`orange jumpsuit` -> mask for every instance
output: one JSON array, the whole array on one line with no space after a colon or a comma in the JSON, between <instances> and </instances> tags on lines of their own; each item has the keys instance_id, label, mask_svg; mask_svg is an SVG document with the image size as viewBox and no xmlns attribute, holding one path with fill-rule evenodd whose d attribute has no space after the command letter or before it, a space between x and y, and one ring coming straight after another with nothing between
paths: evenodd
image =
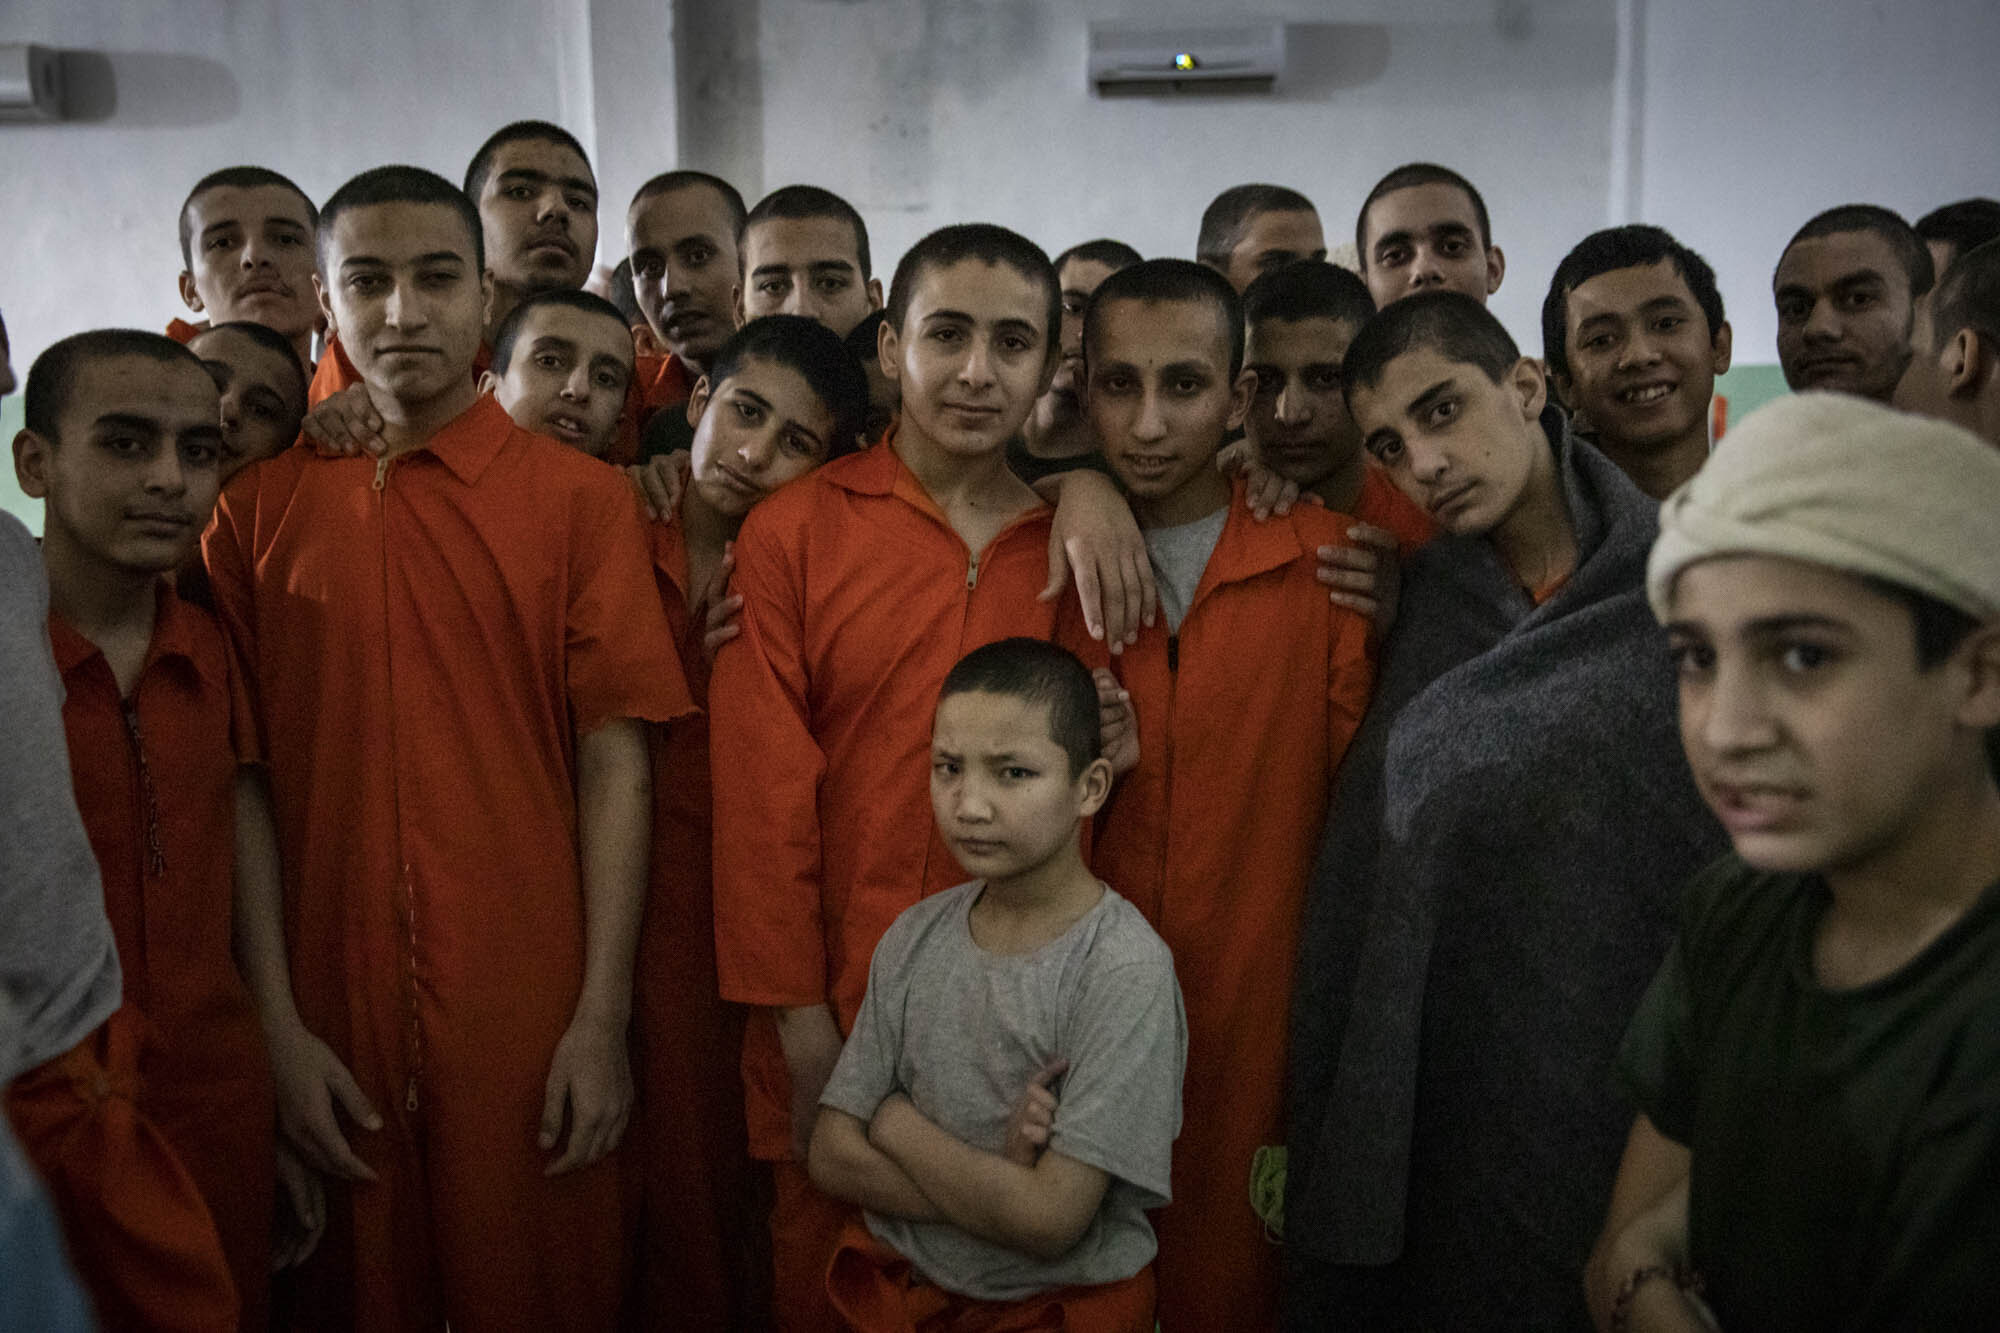
<instances>
[{"instance_id":1,"label":"orange jumpsuit","mask_svg":"<svg viewBox=\"0 0 2000 1333\"><path fill-rule=\"evenodd\" d=\"M907 1259L872 1235L859 1218L846 1223L828 1274L828 1285L836 1310L849 1327L864 1333L1154 1333L1155 1295L1151 1266L1122 1281L1093 1286L1076 1286L1049 1291L1031 1298L1008 1302L984 1301L952 1293L920 1280Z\"/></svg>"},{"instance_id":2,"label":"orange jumpsuit","mask_svg":"<svg viewBox=\"0 0 2000 1333\"><path fill-rule=\"evenodd\" d=\"M144 1015L126 1004L78 1046L17 1077L5 1090L6 1113L25 1154L45 1184L62 1225L67 1251L102 1327L165 1333L234 1333L239 1327L239 1303L220 1239L197 1186L158 1127L138 1108L141 1048L146 1039Z\"/></svg>"},{"instance_id":3,"label":"orange jumpsuit","mask_svg":"<svg viewBox=\"0 0 2000 1333\"><path fill-rule=\"evenodd\" d=\"M1275 1328L1280 1254L1251 1205L1252 1162L1258 1147L1283 1145L1283 1102L1292 971L1307 884L1336 768L1359 724L1373 684L1366 617L1332 604L1316 579L1318 546L1346 544L1351 518L1304 505L1262 524L1250 517L1239 481L1219 539L1177 635L1161 620L1119 658L1114 668L1133 700L1139 728L1140 765L1116 786L1102 818L1092 868L1145 914L1172 951L1189 1023L1182 1130L1173 1150L1173 1203L1152 1215L1159 1242L1156 1270L1162 1325L1171 1330Z\"/></svg>"},{"instance_id":4,"label":"orange jumpsuit","mask_svg":"<svg viewBox=\"0 0 2000 1333\"><path fill-rule=\"evenodd\" d=\"M166 337L185 345L206 330L206 326L195 324L180 318L173 318L164 331Z\"/></svg>"},{"instance_id":5,"label":"orange jumpsuit","mask_svg":"<svg viewBox=\"0 0 2000 1333\"><path fill-rule=\"evenodd\" d=\"M721 1330L752 1327L762 1248L754 1215L740 1071L744 1013L718 996L712 897L708 724L698 715L652 730L655 808L647 907L639 945L632 1035L639 1105L625 1154L638 1204L633 1303L628 1308L627 1327L648 1330ZM676 521L649 525L657 583L694 700L704 703L709 679L701 626L688 612L689 565L684 531Z\"/></svg>"},{"instance_id":6,"label":"orange jumpsuit","mask_svg":"<svg viewBox=\"0 0 2000 1333\"><path fill-rule=\"evenodd\" d=\"M255 1011L233 959L234 784L240 760L254 759L248 703L232 672L227 641L211 616L183 602L162 579L153 636L141 674L126 699L100 650L52 610L49 635L66 691L63 713L77 803L100 868L107 911L123 968L125 1004L144 1015L147 1038L140 1055L139 1108L157 1126L200 1189L224 1246L247 1330L266 1327L274 1195L275 1105L266 1048Z\"/></svg>"},{"instance_id":7,"label":"orange jumpsuit","mask_svg":"<svg viewBox=\"0 0 2000 1333\"><path fill-rule=\"evenodd\" d=\"M692 708L651 575L645 536L626 479L603 463L516 427L487 395L416 450L387 461L289 451L239 475L225 491L205 542L217 603L252 690L283 851L293 988L304 1023L346 1062L386 1125L379 1133L350 1129L350 1142L380 1179L329 1188L329 1236L301 1274L301 1321L329 1326L392 1329L603 1329L615 1322L624 1253L617 1158L549 1179L537 1134L550 1060L576 1009L586 954L576 803L575 739L619 718L667 722Z\"/></svg>"},{"instance_id":8,"label":"orange jumpsuit","mask_svg":"<svg viewBox=\"0 0 2000 1333\"><path fill-rule=\"evenodd\" d=\"M1035 599L1046 580L1051 511L1041 506L1016 519L982 551L972 554L898 455L891 435L884 445L834 461L758 504L739 533L732 588L744 597L743 634L720 652L712 684L716 948L723 997L762 1009L830 1004L844 1033L863 999L872 949L899 912L922 898L966 877L935 831L928 790L928 754L938 690L951 667L972 648L1014 634L1059 640L1091 661L1105 656L1087 637L1072 596L1045 603ZM772 1163L776 1326L785 1330L835 1327L823 1283L839 1228L856 1211L816 1192L791 1154L789 1081L770 1014L755 1014L746 1037L744 1067L751 1154Z\"/></svg>"},{"instance_id":9,"label":"orange jumpsuit","mask_svg":"<svg viewBox=\"0 0 2000 1333\"><path fill-rule=\"evenodd\" d=\"M1399 555L1405 558L1429 542L1438 533L1438 527L1428 513L1397 488L1384 469L1370 460L1366 467L1363 483L1352 516L1359 521L1387 530L1397 537Z\"/></svg>"},{"instance_id":10,"label":"orange jumpsuit","mask_svg":"<svg viewBox=\"0 0 2000 1333\"><path fill-rule=\"evenodd\" d=\"M684 405L691 395L696 377L677 355L660 356L642 354L637 357L632 393L628 395L628 414L633 417L636 427L642 430L652 416L660 411Z\"/></svg>"}]
</instances>

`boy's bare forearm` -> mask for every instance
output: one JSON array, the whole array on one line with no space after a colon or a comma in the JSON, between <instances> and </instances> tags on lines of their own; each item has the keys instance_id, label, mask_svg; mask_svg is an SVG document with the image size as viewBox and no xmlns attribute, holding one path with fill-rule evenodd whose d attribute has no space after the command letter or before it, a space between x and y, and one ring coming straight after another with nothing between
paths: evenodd
<instances>
[{"instance_id":1,"label":"boy's bare forearm","mask_svg":"<svg viewBox=\"0 0 2000 1333\"><path fill-rule=\"evenodd\" d=\"M944 1216L902 1168L868 1141L866 1125L856 1117L827 1106L819 1111L811 1138L808 1166L813 1183L823 1192L876 1213L913 1220L942 1221Z\"/></svg>"},{"instance_id":2,"label":"boy's bare forearm","mask_svg":"<svg viewBox=\"0 0 2000 1333\"><path fill-rule=\"evenodd\" d=\"M643 905L650 844L652 805L651 769L642 722L617 718L577 741L580 865L585 918L585 967L576 1015L621 1032L629 1020L635 955Z\"/></svg>"},{"instance_id":3,"label":"boy's bare forearm","mask_svg":"<svg viewBox=\"0 0 2000 1333\"><path fill-rule=\"evenodd\" d=\"M884 1101L869 1128L868 1137L933 1202L946 1221L978 1237L1046 1261L1062 1256L1079 1240L1101 1202L1106 1182L1104 1174L1053 1152L1045 1153L1035 1167L1026 1167L968 1145L926 1118L905 1095L897 1094Z\"/></svg>"}]
</instances>

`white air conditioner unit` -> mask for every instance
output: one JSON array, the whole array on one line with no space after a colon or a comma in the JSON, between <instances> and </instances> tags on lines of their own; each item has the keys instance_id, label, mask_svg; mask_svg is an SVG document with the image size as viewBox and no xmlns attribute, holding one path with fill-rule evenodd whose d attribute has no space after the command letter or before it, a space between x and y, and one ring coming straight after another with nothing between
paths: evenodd
<instances>
[{"instance_id":1,"label":"white air conditioner unit","mask_svg":"<svg viewBox=\"0 0 2000 1333\"><path fill-rule=\"evenodd\" d=\"M26 44L0 44L0 121L50 121L62 118L62 79L59 53L51 48Z\"/></svg>"},{"instance_id":2,"label":"white air conditioner unit","mask_svg":"<svg viewBox=\"0 0 2000 1333\"><path fill-rule=\"evenodd\" d=\"M1099 95L1153 95L1189 92L1268 92L1284 69L1285 24L1275 21L1245 21L1226 24L1190 24L1168 25L1108 22L1089 25L1089 75Z\"/></svg>"}]
</instances>

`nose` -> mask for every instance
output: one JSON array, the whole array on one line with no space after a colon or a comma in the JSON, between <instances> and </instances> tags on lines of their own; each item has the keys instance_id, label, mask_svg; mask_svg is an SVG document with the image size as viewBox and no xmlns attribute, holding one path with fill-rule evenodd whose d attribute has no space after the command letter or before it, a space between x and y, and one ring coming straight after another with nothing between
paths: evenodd
<instances>
[{"instance_id":1,"label":"nose","mask_svg":"<svg viewBox=\"0 0 2000 1333\"><path fill-rule=\"evenodd\" d=\"M1725 660L1719 661L1710 680L1700 690L1683 690L1682 707L1696 713L1696 731L1705 747L1718 756L1740 755L1770 746L1776 733L1760 685L1754 672Z\"/></svg>"},{"instance_id":2,"label":"nose","mask_svg":"<svg viewBox=\"0 0 2000 1333\"><path fill-rule=\"evenodd\" d=\"M817 312L810 302L808 290L804 284L795 282L790 287L780 308L780 313L817 319Z\"/></svg>"},{"instance_id":3,"label":"nose","mask_svg":"<svg viewBox=\"0 0 2000 1333\"><path fill-rule=\"evenodd\" d=\"M240 265L245 269L252 269L272 262L264 238L253 232L246 239L240 255Z\"/></svg>"},{"instance_id":4,"label":"nose","mask_svg":"<svg viewBox=\"0 0 2000 1333\"><path fill-rule=\"evenodd\" d=\"M385 324L396 329L406 329L421 322L420 304L406 288L402 282L394 282L384 299L383 314Z\"/></svg>"},{"instance_id":5,"label":"nose","mask_svg":"<svg viewBox=\"0 0 2000 1333\"><path fill-rule=\"evenodd\" d=\"M1157 391L1149 387L1142 392L1138 413L1132 422L1131 433L1136 440L1154 442L1163 439L1167 433L1164 406Z\"/></svg>"},{"instance_id":6,"label":"nose","mask_svg":"<svg viewBox=\"0 0 2000 1333\"><path fill-rule=\"evenodd\" d=\"M586 364L581 364L575 368L567 378L560 392L560 396L566 401L580 405L588 402L591 396L590 367Z\"/></svg>"},{"instance_id":7,"label":"nose","mask_svg":"<svg viewBox=\"0 0 2000 1333\"><path fill-rule=\"evenodd\" d=\"M689 292L689 283L686 276L686 266L670 262L665 266L660 279L660 287L667 301L671 303L683 298Z\"/></svg>"},{"instance_id":8,"label":"nose","mask_svg":"<svg viewBox=\"0 0 2000 1333\"><path fill-rule=\"evenodd\" d=\"M560 188L544 190L537 200L537 221L566 220L572 212Z\"/></svg>"},{"instance_id":9,"label":"nose","mask_svg":"<svg viewBox=\"0 0 2000 1333\"><path fill-rule=\"evenodd\" d=\"M171 442L159 448L146 471L144 481L147 494L159 496L178 496L186 491L186 474L179 448Z\"/></svg>"},{"instance_id":10,"label":"nose","mask_svg":"<svg viewBox=\"0 0 2000 1333\"><path fill-rule=\"evenodd\" d=\"M1405 441L1404 447L1409 463L1412 476L1423 483L1434 484L1441 482L1449 472L1449 458L1443 450L1420 441Z\"/></svg>"},{"instance_id":11,"label":"nose","mask_svg":"<svg viewBox=\"0 0 2000 1333\"><path fill-rule=\"evenodd\" d=\"M239 429L241 414L240 406L234 395L226 394L221 398L220 415L220 425L226 438L233 439Z\"/></svg>"},{"instance_id":12,"label":"nose","mask_svg":"<svg viewBox=\"0 0 2000 1333\"><path fill-rule=\"evenodd\" d=\"M767 422L764 426L745 435L736 450L737 456L752 474L759 473L768 467L776 456L778 444L778 425L774 422Z\"/></svg>"},{"instance_id":13,"label":"nose","mask_svg":"<svg viewBox=\"0 0 2000 1333\"><path fill-rule=\"evenodd\" d=\"M1629 368L1649 366L1660 361L1662 357L1658 344L1649 333L1640 330L1624 342L1617 361L1618 368Z\"/></svg>"},{"instance_id":14,"label":"nose","mask_svg":"<svg viewBox=\"0 0 2000 1333\"><path fill-rule=\"evenodd\" d=\"M1302 424L1310 419L1311 414L1306 402L1306 396L1295 381L1289 381L1280 389L1275 406L1275 419L1282 424Z\"/></svg>"},{"instance_id":15,"label":"nose","mask_svg":"<svg viewBox=\"0 0 2000 1333\"><path fill-rule=\"evenodd\" d=\"M954 812L961 822L979 824L990 822L993 814L992 805L982 783L969 775L963 775L960 780L955 791Z\"/></svg>"},{"instance_id":16,"label":"nose","mask_svg":"<svg viewBox=\"0 0 2000 1333\"><path fill-rule=\"evenodd\" d=\"M1838 341L1844 333L1844 327L1838 317L1832 299L1821 298L1814 301L1803 330L1805 338L1812 341Z\"/></svg>"},{"instance_id":17,"label":"nose","mask_svg":"<svg viewBox=\"0 0 2000 1333\"><path fill-rule=\"evenodd\" d=\"M986 337L975 335L968 338L959 371L959 380L969 387L982 388L994 382L991 342Z\"/></svg>"},{"instance_id":18,"label":"nose","mask_svg":"<svg viewBox=\"0 0 2000 1333\"><path fill-rule=\"evenodd\" d=\"M1418 246L1410 266L1409 285L1414 289L1443 285L1444 273L1431 246Z\"/></svg>"}]
</instances>

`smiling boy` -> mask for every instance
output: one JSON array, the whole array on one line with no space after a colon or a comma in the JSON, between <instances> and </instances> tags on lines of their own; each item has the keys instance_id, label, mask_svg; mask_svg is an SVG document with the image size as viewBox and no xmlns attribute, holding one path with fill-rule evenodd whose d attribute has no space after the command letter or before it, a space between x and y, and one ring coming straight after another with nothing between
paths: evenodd
<instances>
[{"instance_id":1,"label":"smiling boy","mask_svg":"<svg viewBox=\"0 0 2000 1333\"><path fill-rule=\"evenodd\" d=\"M921 782L930 708L941 680L966 650L1011 634L1058 635L1058 607L1036 599L1047 575L1051 510L1005 467L1005 448L1053 374L1060 292L1045 254L1007 229L971 223L935 232L905 254L894 279L878 359L902 390L899 423L883 443L829 465L756 506L737 539L734 586L744 599L742 635L719 652L711 688L715 796L716 936L723 997L755 1007L745 1059L752 1154L774 1163L778 1328L831 1327L823 1280L835 1236L850 1210L811 1188L803 1164L818 1097L863 996L869 955L899 911L953 883L954 865L932 826ZM1083 650L1091 643L1079 624L1064 639ZM745 264L759 252L746 239Z\"/></svg>"},{"instance_id":2,"label":"smiling boy","mask_svg":"<svg viewBox=\"0 0 2000 1333\"><path fill-rule=\"evenodd\" d=\"M1557 267L1541 312L1545 355L1555 387L1599 448L1649 496L1661 500L1698 471L1709 453L1709 410L1715 378L1729 370L1732 337L1712 270L1701 257L1657 227L1630 225L1593 233L1574 248Z\"/></svg>"},{"instance_id":3,"label":"smiling boy","mask_svg":"<svg viewBox=\"0 0 2000 1333\"><path fill-rule=\"evenodd\" d=\"M1371 189L1356 218L1356 244L1362 274L1379 309L1417 292L1440 288L1461 293L1483 304L1500 287L1505 271L1504 253L1492 241L1489 216L1483 198L1467 179L1451 169L1431 163L1410 163L1389 172Z\"/></svg>"},{"instance_id":4,"label":"smiling boy","mask_svg":"<svg viewBox=\"0 0 2000 1333\"><path fill-rule=\"evenodd\" d=\"M1286 1195L1287 1327L1564 1327L1584 1318L1576 1283L1603 1207L1625 1124L1608 1081L1625 1004L1634 1003L1668 944L1674 887L1713 856L1722 838L1676 758L1670 680L1642 591L1643 557L1655 534L1651 502L1610 462L1545 412L1545 375L1483 306L1455 291L1399 299L1362 328L1342 362L1348 400L1369 451L1446 532L1406 561L1399 619L1384 648L1373 706L1346 759L1315 869L1293 1003L1292 1112Z\"/></svg>"},{"instance_id":5,"label":"smiling boy","mask_svg":"<svg viewBox=\"0 0 2000 1333\"><path fill-rule=\"evenodd\" d=\"M1113 776L1099 746L1097 691L1084 664L1053 643L1014 637L973 650L946 677L936 711L930 758L930 795L937 826L971 880L905 909L887 930L872 956L866 995L822 1097L809 1156L814 1182L868 1211L845 1229L826 1282L846 1326L866 1333L898 1333L916 1326L1061 1328L1144 1333L1154 1328L1151 1210L1166 1201L1188 1035L1170 954L1133 906L1093 876L1080 851L1080 824L1103 807Z\"/></svg>"},{"instance_id":6,"label":"smiling boy","mask_svg":"<svg viewBox=\"0 0 2000 1333\"><path fill-rule=\"evenodd\" d=\"M244 320L264 324L288 340L302 368L313 367L313 340L323 321L312 283L318 214L311 200L289 179L265 168L241 165L212 173L195 184L180 211L179 235L184 267L178 282L181 298L191 312L204 317L207 326ZM167 334L185 343L203 326L176 319Z\"/></svg>"},{"instance_id":7,"label":"smiling boy","mask_svg":"<svg viewBox=\"0 0 2000 1333\"><path fill-rule=\"evenodd\" d=\"M1810 394L1768 405L1733 430L1708 469L1666 503L1647 575L1653 607L1667 626L1679 680L1681 740L1703 796L1729 831L1735 852L1687 885L1675 945L1632 1021L1619 1064L1646 1134L1663 1136L1676 1152L1651 1164L1629 1153L1617 1190L1645 1210L1621 1228L1592 1285L1600 1315L1635 1330L1708 1328L1681 1287L1698 1279L1721 1328L1974 1329L1992 1320L2000 1214L1991 1189L2000 1149L1994 1092L2000 1045L2000 793L1981 735L2000 722L2000 565L1989 518L2000 504L2000 452L1966 432L1839 396Z\"/></svg>"},{"instance_id":8,"label":"smiling boy","mask_svg":"<svg viewBox=\"0 0 2000 1333\"><path fill-rule=\"evenodd\" d=\"M648 567L644 533L626 481L617 471L516 426L472 381L488 292L478 213L457 187L415 167L383 167L357 176L327 201L321 234L322 289L358 372L386 420L388 451L378 460L292 451L242 474L225 494L205 543L218 604L251 687L275 801L286 891L259 909L266 926L243 949L272 1054L286 1135L331 1174L328 1239L301 1274L304 1309L369 1328L432 1323L605 1327L616 1313L623 1247L615 1150L632 1100L626 1041L652 802L643 724L673 720L691 707Z\"/></svg>"},{"instance_id":9,"label":"smiling boy","mask_svg":"<svg viewBox=\"0 0 2000 1333\"><path fill-rule=\"evenodd\" d=\"M1778 321L1777 354L1787 385L1795 391L1817 389L1841 391L1887 403L1911 358L1911 339L1918 300L1933 288L1935 277L1930 252L1900 215L1875 205L1855 204L1828 209L1807 222L1787 243L1773 275L1773 289Z\"/></svg>"}]
</instances>

